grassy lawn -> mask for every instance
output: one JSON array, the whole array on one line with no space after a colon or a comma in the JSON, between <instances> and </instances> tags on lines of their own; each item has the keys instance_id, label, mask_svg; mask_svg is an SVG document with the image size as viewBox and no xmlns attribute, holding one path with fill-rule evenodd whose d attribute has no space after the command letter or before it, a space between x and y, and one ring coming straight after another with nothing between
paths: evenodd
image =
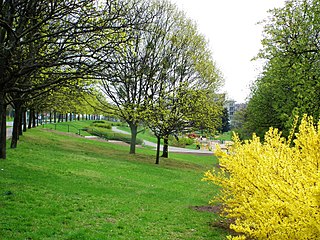
<instances>
[{"instance_id":1,"label":"grassy lawn","mask_svg":"<svg viewBox=\"0 0 320 240\"><path fill-rule=\"evenodd\" d=\"M0 239L130 239L209 239L214 240L225 239L226 232L210 225L217 217L214 213L195 211L192 206L207 206L209 200L218 190L213 186L200 181L205 170L212 168L217 160L211 156L200 156L177 154L170 154L171 159L161 159L160 167L154 164L154 151L138 147L136 155L128 155L129 147L117 145L102 141L90 140L46 129L41 127L27 131L20 139L18 148L7 150L8 159L0 162Z\"/></svg>"},{"instance_id":2,"label":"grassy lawn","mask_svg":"<svg viewBox=\"0 0 320 240\"><path fill-rule=\"evenodd\" d=\"M44 124L39 127L65 132L68 132L82 135L83 136L89 136L90 134L85 131L81 130L85 127L88 127L94 121L90 120L86 120L88 121L76 121L68 122L52 123Z\"/></svg>"},{"instance_id":3,"label":"grassy lawn","mask_svg":"<svg viewBox=\"0 0 320 240\"><path fill-rule=\"evenodd\" d=\"M225 132L215 137L216 140L225 141L231 141L232 139L232 131L228 131L230 132Z\"/></svg>"}]
</instances>

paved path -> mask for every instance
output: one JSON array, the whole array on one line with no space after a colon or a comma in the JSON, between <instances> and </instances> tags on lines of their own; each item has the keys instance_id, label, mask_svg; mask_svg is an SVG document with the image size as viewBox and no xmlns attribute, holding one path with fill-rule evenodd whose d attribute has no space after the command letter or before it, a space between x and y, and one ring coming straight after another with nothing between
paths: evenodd
<instances>
[{"instance_id":1,"label":"paved path","mask_svg":"<svg viewBox=\"0 0 320 240\"><path fill-rule=\"evenodd\" d=\"M176 147L169 146L169 152L185 153L189 153L206 154L213 154L213 152L212 151L204 150L189 149ZM155 148L153 149L156 150L157 144L149 141L144 140L143 142L146 146L150 146ZM112 131L120 133L129 135L129 133L125 131L115 128L117 127L112 127ZM8 139L12 137L12 127L10 128L6 128L7 134L6 136L7 138ZM7 126L12 126L13 123L8 121ZM163 147L161 144L160 146L161 150Z\"/></svg>"},{"instance_id":2,"label":"paved path","mask_svg":"<svg viewBox=\"0 0 320 240\"><path fill-rule=\"evenodd\" d=\"M212 151L204 150L189 149L176 147L169 146L169 152L187 153L207 154L213 154L213 152ZM147 146L155 147L154 148L154 150L156 150L157 144L149 141L144 140L144 144ZM129 134L128 132L124 131L121 130L116 128L117 127L112 127L112 131L125 134ZM163 146L161 144L160 146L161 150Z\"/></svg>"},{"instance_id":3,"label":"paved path","mask_svg":"<svg viewBox=\"0 0 320 240\"><path fill-rule=\"evenodd\" d=\"M7 122L6 125L8 126L12 126L8 128L7 126L6 130L6 138L9 139L12 137L12 130L13 122Z\"/></svg>"}]
</instances>

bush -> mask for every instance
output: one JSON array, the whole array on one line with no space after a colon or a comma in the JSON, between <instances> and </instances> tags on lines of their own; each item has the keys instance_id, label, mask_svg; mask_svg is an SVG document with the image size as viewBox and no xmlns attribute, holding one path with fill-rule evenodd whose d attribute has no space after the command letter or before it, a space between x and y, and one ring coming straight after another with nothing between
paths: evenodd
<instances>
[{"instance_id":1,"label":"bush","mask_svg":"<svg viewBox=\"0 0 320 240\"><path fill-rule=\"evenodd\" d=\"M185 147L187 145L192 145L194 143L194 139L185 137L180 137L177 141L177 139L171 136L169 138L169 145L177 147Z\"/></svg>"},{"instance_id":2,"label":"bush","mask_svg":"<svg viewBox=\"0 0 320 240\"><path fill-rule=\"evenodd\" d=\"M104 138L108 140L114 140L121 141L125 142L129 144L131 143L131 136L126 134L111 132L113 131L106 130L106 128L94 127L89 127L91 128L87 128L87 132L88 132L93 135L98 136L102 138ZM143 140L138 138L136 140L136 145L141 145L143 144Z\"/></svg>"},{"instance_id":3,"label":"bush","mask_svg":"<svg viewBox=\"0 0 320 240\"><path fill-rule=\"evenodd\" d=\"M91 123L95 124L96 123L103 123L101 124L108 123L104 120L95 120Z\"/></svg>"},{"instance_id":4,"label":"bush","mask_svg":"<svg viewBox=\"0 0 320 240\"><path fill-rule=\"evenodd\" d=\"M229 154L218 151L220 158L220 170L206 172L204 180L220 185L223 189L220 196L213 201L222 201L225 207L224 212L227 218L232 218L236 221L229 227L242 235L244 235L233 239L246 239L246 237L254 239L317 239L320 235L320 153L319 149L320 137L320 123L315 128L311 117L304 116L300 125L294 141L284 139L277 129L270 129L267 133L263 144L258 137L253 136L252 140L241 143L238 137L234 137L235 142Z\"/></svg>"},{"instance_id":5,"label":"bush","mask_svg":"<svg viewBox=\"0 0 320 240\"><path fill-rule=\"evenodd\" d=\"M101 121L94 121L96 122L92 122L91 126L101 128L111 129L112 127L109 123Z\"/></svg>"},{"instance_id":6,"label":"bush","mask_svg":"<svg viewBox=\"0 0 320 240\"><path fill-rule=\"evenodd\" d=\"M127 123L119 122L113 122L112 121L111 126L127 126Z\"/></svg>"}]
</instances>

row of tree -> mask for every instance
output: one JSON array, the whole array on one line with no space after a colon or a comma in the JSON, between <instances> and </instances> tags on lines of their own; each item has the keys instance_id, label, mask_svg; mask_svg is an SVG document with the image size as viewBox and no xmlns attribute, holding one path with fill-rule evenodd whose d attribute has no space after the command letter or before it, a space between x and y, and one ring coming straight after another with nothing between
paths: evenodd
<instances>
[{"instance_id":1,"label":"row of tree","mask_svg":"<svg viewBox=\"0 0 320 240\"><path fill-rule=\"evenodd\" d=\"M263 48L257 58L262 58L265 62L264 70L258 80L254 83L247 109L238 113L236 117L238 121L243 123L242 128L242 133L244 137L249 137L254 131L262 137L271 125L281 130L286 137L288 135L294 119L296 115L302 117L304 113L317 119L320 117L320 44L319 40L320 30L320 5L318 0L287 0L284 7L271 10L270 17L263 22L264 26L264 38L262 42Z\"/></svg>"},{"instance_id":2,"label":"row of tree","mask_svg":"<svg viewBox=\"0 0 320 240\"><path fill-rule=\"evenodd\" d=\"M67 106L94 106L108 115L115 113L129 124L132 132L132 144L129 152L134 154L138 123L147 123L155 132L159 139L191 127L205 127L211 129L217 127L221 105L220 99L216 96L215 91L222 79L213 61L205 39L198 32L196 26L171 4L165 1L121 0L87 1L83 0L69 1L54 0L48 1L5 0L0 3L0 158L6 158L6 109L9 104L15 109L15 116L12 147L16 147L22 113L25 109L50 110ZM88 97L88 93L95 97Z\"/></svg>"},{"instance_id":3,"label":"row of tree","mask_svg":"<svg viewBox=\"0 0 320 240\"><path fill-rule=\"evenodd\" d=\"M5 111L8 104L13 105L16 113L13 132L13 141L17 139L17 131L20 120L21 110L34 102L35 106L39 107L39 96L47 95L50 101L50 93L59 91L64 87L76 86L86 89L92 82L83 80L89 80L91 69L97 61L97 54L89 47L98 43L105 39L103 43L106 48L115 49L122 43L128 40L124 33L126 29L133 27L141 27L146 20L133 18L128 16L128 9L134 9L135 1L104 1L102 5L94 1L77 0L73 1L62 1L58 0L46 1L5 0L0 2L0 126L0 158L6 158L6 124Z\"/></svg>"}]
</instances>

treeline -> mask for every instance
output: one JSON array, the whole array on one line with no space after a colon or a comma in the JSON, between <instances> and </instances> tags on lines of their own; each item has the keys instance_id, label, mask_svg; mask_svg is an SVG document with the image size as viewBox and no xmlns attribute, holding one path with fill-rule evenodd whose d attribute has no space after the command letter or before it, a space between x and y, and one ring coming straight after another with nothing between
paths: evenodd
<instances>
[{"instance_id":1,"label":"treeline","mask_svg":"<svg viewBox=\"0 0 320 240\"><path fill-rule=\"evenodd\" d=\"M64 113L116 115L129 124L132 134L130 153L135 153L135 141L139 124L146 124L154 131L157 137L167 139L169 135L188 129L204 129L215 130L220 124L220 113L222 109L222 99L215 93L221 82L221 75L212 59L206 39L198 31L196 25L172 4L166 1L122 0L87 1L83 0L71 1L33 1L0 1L0 158L6 158L6 109L10 104L15 110L13 134L11 147L16 147L22 124L24 120L23 115L27 110L37 112L57 112Z\"/></svg>"},{"instance_id":2,"label":"treeline","mask_svg":"<svg viewBox=\"0 0 320 240\"><path fill-rule=\"evenodd\" d=\"M264 26L264 38L262 42L263 47L257 58L265 62L263 72L253 85L249 102L246 110L239 112L236 117L237 122L241 122L242 124L240 133L242 137L247 138L254 132L261 137L268 131L269 127L275 127L279 129L283 132L284 136L288 136L291 127L294 119L297 114L300 118L305 114L312 116L315 120L319 119L320 109L320 44L319 40L320 28L320 8L319 1L315 0L290 0L285 3L284 7L271 10L269 18L262 22Z\"/></svg>"}]
</instances>

